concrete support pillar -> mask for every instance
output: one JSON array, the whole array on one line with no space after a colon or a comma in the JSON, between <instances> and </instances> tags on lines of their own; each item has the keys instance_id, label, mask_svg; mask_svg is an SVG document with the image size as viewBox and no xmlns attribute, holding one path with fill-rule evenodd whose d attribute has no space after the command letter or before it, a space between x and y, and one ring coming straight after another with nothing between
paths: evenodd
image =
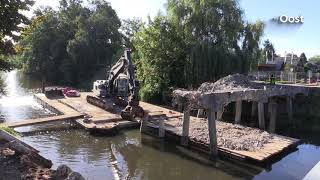
<instances>
[{"instance_id":1,"label":"concrete support pillar","mask_svg":"<svg viewBox=\"0 0 320 180\"><path fill-rule=\"evenodd\" d=\"M213 158L217 157L218 153L217 141L216 128L216 122L215 111L213 109L209 109L207 113L208 113L208 121L209 139L210 143L209 146L210 152L210 156Z\"/></svg>"},{"instance_id":2,"label":"concrete support pillar","mask_svg":"<svg viewBox=\"0 0 320 180\"><path fill-rule=\"evenodd\" d=\"M147 114L144 116L145 117L141 119L140 130L141 133L145 131L146 125L149 120L150 116L149 118L149 114Z\"/></svg>"},{"instance_id":3,"label":"concrete support pillar","mask_svg":"<svg viewBox=\"0 0 320 180\"><path fill-rule=\"evenodd\" d=\"M187 110L186 109L183 113L183 125L181 141L181 145L186 146L188 145L189 134L190 118L190 112Z\"/></svg>"},{"instance_id":4,"label":"concrete support pillar","mask_svg":"<svg viewBox=\"0 0 320 180\"><path fill-rule=\"evenodd\" d=\"M223 113L224 109L222 107L221 109L217 111L217 119L218 121L222 120Z\"/></svg>"},{"instance_id":5,"label":"concrete support pillar","mask_svg":"<svg viewBox=\"0 0 320 180\"><path fill-rule=\"evenodd\" d=\"M277 112L277 103L276 99L272 98L269 103L270 103L270 117L269 128L269 132L274 133L276 128L276 124Z\"/></svg>"},{"instance_id":6,"label":"concrete support pillar","mask_svg":"<svg viewBox=\"0 0 320 180\"><path fill-rule=\"evenodd\" d=\"M254 118L256 117L257 113L257 102L253 101L252 103L251 112L251 117Z\"/></svg>"},{"instance_id":7,"label":"concrete support pillar","mask_svg":"<svg viewBox=\"0 0 320 180\"><path fill-rule=\"evenodd\" d=\"M237 101L236 102L236 109L235 118L235 122L236 124L240 124L241 120L242 106L242 102L243 101L239 100Z\"/></svg>"},{"instance_id":8,"label":"concrete support pillar","mask_svg":"<svg viewBox=\"0 0 320 180\"><path fill-rule=\"evenodd\" d=\"M164 138L165 136L165 127L164 122L165 118L164 117L160 117L159 120L159 126L158 131L159 129L158 134L159 138Z\"/></svg>"},{"instance_id":9,"label":"concrete support pillar","mask_svg":"<svg viewBox=\"0 0 320 180\"><path fill-rule=\"evenodd\" d=\"M264 103L262 102L258 102L258 111L259 127L261 129L265 129L265 120L264 107Z\"/></svg>"},{"instance_id":10,"label":"concrete support pillar","mask_svg":"<svg viewBox=\"0 0 320 180\"><path fill-rule=\"evenodd\" d=\"M204 115L204 110L202 109L198 109L197 116L199 118L203 117Z\"/></svg>"},{"instance_id":11,"label":"concrete support pillar","mask_svg":"<svg viewBox=\"0 0 320 180\"><path fill-rule=\"evenodd\" d=\"M294 124L293 121L293 108L292 101L292 97L288 96L287 97L287 110L289 121L293 124Z\"/></svg>"}]
</instances>

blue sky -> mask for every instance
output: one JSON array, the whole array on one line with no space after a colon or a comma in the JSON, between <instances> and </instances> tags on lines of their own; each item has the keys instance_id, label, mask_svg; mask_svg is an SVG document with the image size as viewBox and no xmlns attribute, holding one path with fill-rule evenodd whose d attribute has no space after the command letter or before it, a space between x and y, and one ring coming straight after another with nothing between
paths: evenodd
<instances>
[{"instance_id":1,"label":"blue sky","mask_svg":"<svg viewBox=\"0 0 320 180\"><path fill-rule=\"evenodd\" d=\"M245 12L245 19L251 22L258 20L266 22L266 27L263 39L270 39L274 45L277 53L282 54L285 52L293 52L299 55L301 52L305 52L308 58L319 53L320 56L320 8L320 0L314 0L303 1L297 0L270 0L266 1L262 0L240 0L240 6ZM156 15L160 9L164 12L164 5L167 0L108 0L116 11L119 17L123 19L134 17L140 17L146 21L148 14L152 17ZM302 25L294 27L285 25L273 25L272 23L268 23L270 19L281 15L294 16L302 15L306 21ZM35 8L36 7L47 5L57 8L59 0L36 0Z\"/></svg>"},{"instance_id":2,"label":"blue sky","mask_svg":"<svg viewBox=\"0 0 320 180\"><path fill-rule=\"evenodd\" d=\"M309 0L305 1L293 0L270 0L266 1L258 0L241 0L240 3L241 7L245 10L245 16L247 20L252 21L258 20L267 21L272 18L278 16L282 15L293 16L297 16L301 15L304 16L305 22L301 26L297 27L290 27L282 25L275 26L270 23L267 23L264 36L264 39L270 39L273 43L278 54L279 53L290 52L292 51L298 54L302 52L306 53L307 57L310 57L316 54L320 54L320 19L320 0Z\"/></svg>"}]
</instances>

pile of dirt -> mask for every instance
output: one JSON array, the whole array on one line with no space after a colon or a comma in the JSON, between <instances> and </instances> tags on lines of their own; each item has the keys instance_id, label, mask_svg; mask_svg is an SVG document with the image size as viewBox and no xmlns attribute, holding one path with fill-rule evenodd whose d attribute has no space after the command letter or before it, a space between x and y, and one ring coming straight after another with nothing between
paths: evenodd
<instances>
[{"instance_id":1,"label":"pile of dirt","mask_svg":"<svg viewBox=\"0 0 320 180\"><path fill-rule=\"evenodd\" d=\"M261 87L256 83L253 83L247 76L240 74L232 74L234 75L229 75L220 79L214 83L204 82L198 89L198 91L202 93L211 93L215 91L226 91L235 90L252 89L256 89Z\"/></svg>"},{"instance_id":2,"label":"pile of dirt","mask_svg":"<svg viewBox=\"0 0 320 180\"><path fill-rule=\"evenodd\" d=\"M37 154L37 152L31 149L27 152L26 148L29 148L20 142L14 141L9 142L0 138L0 179L11 180L68 180L84 180L84 178L78 173L71 170L68 166L64 165L59 166L56 171L51 169L52 163L50 160L48 160Z\"/></svg>"},{"instance_id":3,"label":"pile of dirt","mask_svg":"<svg viewBox=\"0 0 320 180\"><path fill-rule=\"evenodd\" d=\"M203 94L216 92L219 91L230 91L252 89L259 89L264 88L260 84L252 82L250 78L247 76L240 74L232 74L234 75L229 75L220 79L214 83L206 82L201 85L197 90L193 90L179 89L174 90L172 95L173 97L173 105L180 104L185 104L188 106L190 105L194 106L198 104L198 100Z\"/></svg>"},{"instance_id":4,"label":"pile of dirt","mask_svg":"<svg viewBox=\"0 0 320 180\"><path fill-rule=\"evenodd\" d=\"M13 179L15 180L24 179L28 180L39 179L44 179L42 180L48 179L52 177L52 173L53 171L48 168L43 167L34 163L30 160L31 158L24 154L19 153L19 152L7 147L6 143L0 143L0 177L4 179L9 180Z\"/></svg>"},{"instance_id":5,"label":"pile of dirt","mask_svg":"<svg viewBox=\"0 0 320 180\"><path fill-rule=\"evenodd\" d=\"M227 123L219 121L216 121L217 139L217 143L219 147L227 148L233 150L254 151L262 148L266 144L273 140L273 135L268 133L268 132L253 128L240 125ZM198 121L190 121L189 137L196 142L204 143L205 144L209 144L209 133L206 119L202 119ZM171 124L182 130L182 123L178 124Z\"/></svg>"}]
</instances>

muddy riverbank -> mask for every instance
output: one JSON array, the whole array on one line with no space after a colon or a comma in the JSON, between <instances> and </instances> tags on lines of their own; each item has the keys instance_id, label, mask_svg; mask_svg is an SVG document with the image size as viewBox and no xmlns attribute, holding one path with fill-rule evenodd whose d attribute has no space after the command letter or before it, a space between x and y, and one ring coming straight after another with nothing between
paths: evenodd
<instances>
[{"instance_id":1,"label":"muddy riverbank","mask_svg":"<svg viewBox=\"0 0 320 180\"><path fill-rule=\"evenodd\" d=\"M52 161L43 157L44 156L39 155L39 151L19 140L13 136L2 130L0 130L0 180L67 180L85 180L79 173L72 171L69 167L65 165L61 165L55 170L51 169L52 165Z\"/></svg>"}]
</instances>

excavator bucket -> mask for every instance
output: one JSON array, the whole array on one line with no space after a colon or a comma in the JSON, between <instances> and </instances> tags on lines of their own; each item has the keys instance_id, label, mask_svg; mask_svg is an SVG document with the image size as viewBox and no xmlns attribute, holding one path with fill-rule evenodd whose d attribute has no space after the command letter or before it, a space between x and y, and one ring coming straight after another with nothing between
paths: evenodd
<instances>
[{"instance_id":1,"label":"excavator bucket","mask_svg":"<svg viewBox=\"0 0 320 180\"><path fill-rule=\"evenodd\" d=\"M145 113L144 112L143 108L139 106L132 106L128 105L126 108L121 111L121 115L122 119L127 120L133 121L135 117L143 118Z\"/></svg>"}]
</instances>

